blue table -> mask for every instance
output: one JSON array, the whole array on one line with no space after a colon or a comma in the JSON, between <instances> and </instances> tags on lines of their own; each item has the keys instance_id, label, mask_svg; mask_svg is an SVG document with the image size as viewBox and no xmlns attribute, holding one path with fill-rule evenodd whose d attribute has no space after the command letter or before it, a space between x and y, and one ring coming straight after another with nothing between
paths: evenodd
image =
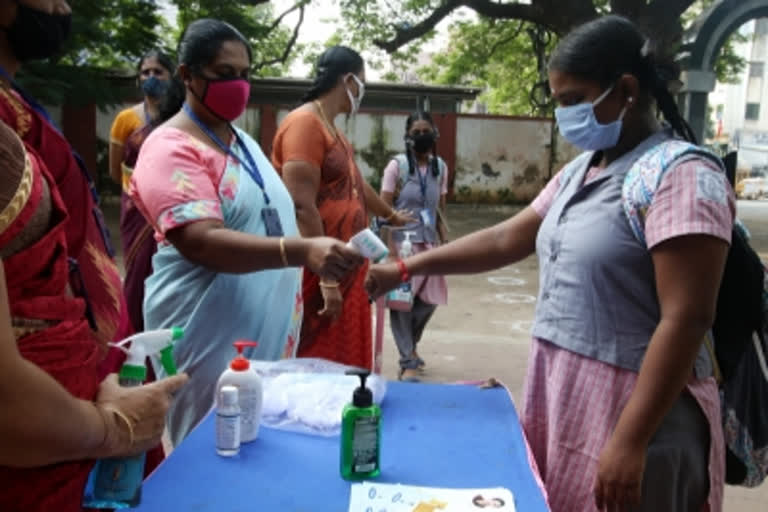
<instances>
[{"instance_id":1,"label":"blue table","mask_svg":"<svg viewBox=\"0 0 768 512\"><path fill-rule=\"evenodd\" d=\"M507 487L513 492L518 510L524 512L545 512L549 510L530 466L517 414L506 390L502 388L483 390L472 386L402 383L390 382L383 405L382 474L376 481L438 487ZM238 458L222 458L215 453L214 416L210 415L171 455L144 484L142 505L136 510L163 512L174 511L347 512L350 484L339 477L339 439L318 437L261 428L257 441L242 446Z\"/></svg>"}]
</instances>

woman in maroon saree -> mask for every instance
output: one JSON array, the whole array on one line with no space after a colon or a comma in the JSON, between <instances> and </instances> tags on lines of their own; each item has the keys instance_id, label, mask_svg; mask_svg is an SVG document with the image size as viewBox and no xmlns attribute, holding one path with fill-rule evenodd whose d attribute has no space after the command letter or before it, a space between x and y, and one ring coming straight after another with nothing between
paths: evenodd
<instances>
[{"instance_id":1,"label":"woman in maroon saree","mask_svg":"<svg viewBox=\"0 0 768 512\"><path fill-rule=\"evenodd\" d=\"M0 9L0 26L6 27L0 35L0 119L19 136L31 161L20 176L0 172L0 191L8 202L0 215L0 250L7 280L13 331L22 356L48 373L73 395L84 400L94 400L105 374L116 371L118 360L105 358L108 343L131 334L121 280L90 176L60 131L56 128L43 108L14 84L14 76L24 61L46 58L56 53L69 32L71 10L65 0L49 0L32 7L23 2L13 2L13 8ZM79 461L26 469L0 466L0 510L46 511L79 511L84 485L94 461ZM155 452L156 456L148 458L148 466L154 466L162 452Z\"/></svg>"},{"instance_id":2,"label":"woman in maroon saree","mask_svg":"<svg viewBox=\"0 0 768 512\"><path fill-rule=\"evenodd\" d=\"M148 224L125 190L121 195L120 235L123 248L125 275L123 285L130 320L135 332L144 331L143 307L145 279L152 273L152 257L158 247L154 239L154 229ZM164 91L162 96L153 98L154 112L150 121L126 137L122 147L121 180L123 187L128 183L143 143L156 126L162 123L179 111L183 102L183 84L179 83L178 79L170 78L161 89ZM174 71L172 63L169 58L158 52L153 52L147 55L155 55L163 57L155 57L163 68L167 68L167 72L172 75Z\"/></svg>"}]
</instances>

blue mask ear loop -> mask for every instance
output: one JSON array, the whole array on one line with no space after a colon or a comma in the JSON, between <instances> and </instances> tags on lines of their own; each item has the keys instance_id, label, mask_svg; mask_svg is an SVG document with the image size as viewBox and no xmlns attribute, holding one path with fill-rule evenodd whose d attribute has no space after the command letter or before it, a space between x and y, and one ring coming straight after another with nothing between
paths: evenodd
<instances>
[{"instance_id":1,"label":"blue mask ear loop","mask_svg":"<svg viewBox=\"0 0 768 512\"><path fill-rule=\"evenodd\" d=\"M613 84L592 103L593 110L598 105L612 92L615 87L615 84ZM628 105L625 105L621 111L617 120L618 121L622 121L628 109ZM631 97L627 100L630 104L633 102L633 98Z\"/></svg>"}]
</instances>

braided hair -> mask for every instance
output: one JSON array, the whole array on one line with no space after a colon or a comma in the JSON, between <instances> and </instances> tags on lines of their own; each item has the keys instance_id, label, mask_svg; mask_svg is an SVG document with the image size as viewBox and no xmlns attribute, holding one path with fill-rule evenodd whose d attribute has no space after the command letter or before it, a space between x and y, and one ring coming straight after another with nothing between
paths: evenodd
<instances>
[{"instance_id":1,"label":"braided hair","mask_svg":"<svg viewBox=\"0 0 768 512\"><path fill-rule=\"evenodd\" d=\"M413 147L411 139L409 135L413 123L417 121L425 121L429 123L432 128L436 136L437 134L437 129L430 113L423 111L416 111L409 115L406 121L405 132L405 153L409 167L409 175L413 175L415 171L415 160ZM431 149L432 157L430 163L431 167L431 171L434 177L438 177L440 172L437 154L437 142L436 139Z\"/></svg>"},{"instance_id":2,"label":"braided hair","mask_svg":"<svg viewBox=\"0 0 768 512\"><path fill-rule=\"evenodd\" d=\"M668 89L668 82L677 77L679 70L674 63L658 60L652 51L650 42L630 20L620 16L608 15L579 26L572 31L558 44L549 61L549 68L590 80L596 80L603 87L607 89L624 73L631 74L637 78L641 89L653 97L664 118L683 139L696 144L696 137L688 124L682 116L672 95Z\"/></svg>"},{"instance_id":3,"label":"braided hair","mask_svg":"<svg viewBox=\"0 0 768 512\"><path fill-rule=\"evenodd\" d=\"M303 103L309 102L315 100L335 87L339 78L349 73L358 74L364 69L364 62L362 58L356 51L344 46L334 46L327 49L319 58L316 65L313 82L309 89L302 98Z\"/></svg>"}]
</instances>

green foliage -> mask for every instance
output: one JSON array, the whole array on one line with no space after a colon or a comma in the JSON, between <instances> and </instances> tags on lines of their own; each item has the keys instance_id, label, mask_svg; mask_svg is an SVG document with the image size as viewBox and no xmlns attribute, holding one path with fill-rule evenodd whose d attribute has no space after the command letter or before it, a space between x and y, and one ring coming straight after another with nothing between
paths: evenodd
<instances>
[{"instance_id":1,"label":"green foliage","mask_svg":"<svg viewBox=\"0 0 768 512\"><path fill-rule=\"evenodd\" d=\"M718 81L722 83L739 83L742 74L746 68L747 62L736 53L736 45L748 41L749 37L737 31L730 35L719 52L718 58L715 63L715 71ZM690 27L695 22L697 18L714 4L716 0L698 0L682 15L682 21L685 27Z\"/></svg>"},{"instance_id":2,"label":"green foliage","mask_svg":"<svg viewBox=\"0 0 768 512\"><path fill-rule=\"evenodd\" d=\"M464 20L456 22L450 27L450 43L446 49L433 57L431 64L420 70L420 74L426 81L449 85L479 86L486 88L479 100L485 103L489 112L512 115L546 115L551 111L548 105L542 107L531 102L531 87L542 79L529 29L534 27L529 23L513 20L500 20L481 18L477 20ZM546 47L546 51L551 50L555 43L553 36Z\"/></svg>"},{"instance_id":3,"label":"green foliage","mask_svg":"<svg viewBox=\"0 0 768 512\"><path fill-rule=\"evenodd\" d=\"M283 59L283 55L291 40L292 30L282 25L274 26L275 15L273 6L267 2L256 5L249 5L245 2L237 2L226 0L172 0L178 9L177 25L182 29L196 19L205 18L221 19L233 25L250 40L254 56L254 67L253 72L255 76L278 76L284 74L296 52L292 51ZM303 0L296 4L307 5L310 0ZM300 48L290 48L295 51Z\"/></svg>"},{"instance_id":4,"label":"green foliage","mask_svg":"<svg viewBox=\"0 0 768 512\"><path fill-rule=\"evenodd\" d=\"M419 70L419 78L424 81L447 85L468 85L484 87L484 91L480 98L490 113L520 115L548 115L553 106L543 101L541 83L544 78L534 42L529 31L533 28L543 29L544 25L525 20L489 18L471 14L467 17L466 10L453 12L446 18L449 24L449 41L431 57L433 62ZM447 7L448 3L443 0L338 0L342 10L347 37L361 43L362 48L370 48L387 41L393 41L402 29L412 29ZM735 45L743 36L734 33L722 48L715 70L720 81L737 81L746 64L735 52ZM630 17L642 17L643 10L650 7L651 2L638 2L634 0L592 0L595 15L618 12ZM425 43L434 37L434 30L425 30L422 36L400 48L397 54L391 56L393 69L408 67L418 56ZM546 12L542 23L560 27L559 34L567 31L569 20L577 18L575 10L569 17L569 9L584 8L585 1L556 2L557 8ZM718 0L695 0L679 19L683 28L689 27L702 12ZM674 40L675 23L659 24L661 40ZM548 31L549 39L541 52L546 57L556 44L557 35ZM385 79L397 79L398 73L390 72L385 75ZM539 5L556 5L542 0Z\"/></svg>"},{"instance_id":5,"label":"green foliage","mask_svg":"<svg viewBox=\"0 0 768 512\"><path fill-rule=\"evenodd\" d=\"M101 0L73 3L72 33L60 55L47 61L32 62L25 64L18 80L28 92L45 104L61 104L65 101L76 104L94 103L104 106L116 103L125 97L125 90L114 89L106 79L109 74L133 76L138 59L150 49L161 48L173 55L181 29L193 20L203 17L211 17L225 20L237 27L253 43L255 76L275 76L283 74L301 47L293 39L293 28L286 27L275 15L272 5L266 0L237 1L221 0L171 0L178 11L177 19L165 19L159 0ZM311 0L298 0L296 6L306 5Z\"/></svg>"},{"instance_id":6,"label":"green foliage","mask_svg":"<svg viewBox=\"0 0 768 512\"><path fill-rule=\"evenodd\" d=\"M19 83L35 97L47 104L60 104L66 99L75 103L96 103L100 105L114 103L121 91L114 91L108 85L103 73L96 68L112 69L130 73L143 53L152 48L166 46L159 35L163 24L157 5L151 0L101 0L97 2L78 2L73 9L71 34L60 55L48 61L31 62L26 64L19 76Z\"/></svg>"}]
</instances>

